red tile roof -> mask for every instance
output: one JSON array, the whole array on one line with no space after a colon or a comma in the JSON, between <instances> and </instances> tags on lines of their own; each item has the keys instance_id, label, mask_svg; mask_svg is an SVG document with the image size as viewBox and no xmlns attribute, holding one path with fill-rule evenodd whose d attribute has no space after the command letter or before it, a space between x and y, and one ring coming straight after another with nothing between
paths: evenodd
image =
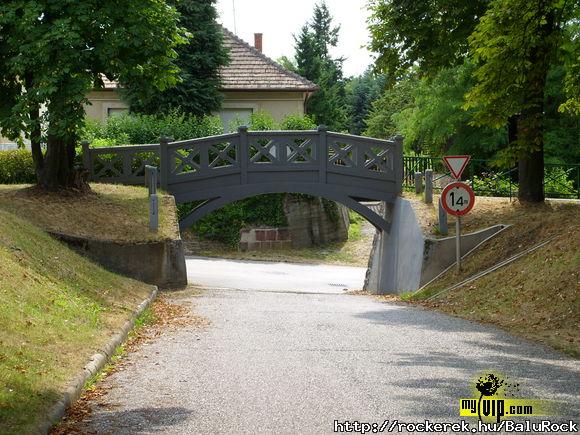
<instances>
[{"instance_id":1,"label":"red tile roof","mask_svg":"<svg viewBox=\"0 0 580 435\"><path fill-rule=\"evenodd\" d=\"M226 91L313 91L319 88L316 84L282 67L228 30L223 28L225 47L229 50L230 63L220 71L222 82L221 90Z\"/></svg>"},{"instance_id":2,"label":"red tile roof","mask_svg":"<svg viewBox=\"0 0 580 435\"><path fill-rule=\"evenodd\" d=\"M290 91L311 92L319 89L318 85L286 69L269 58L244 41L228 30L222 27L224 38L224 44L229 53L230 59L229 64L220 70L222 84L220 90L225 91ZM109 80L103 76L104 90L117 89L119 83Z\"/></svg>"}]
</instances>

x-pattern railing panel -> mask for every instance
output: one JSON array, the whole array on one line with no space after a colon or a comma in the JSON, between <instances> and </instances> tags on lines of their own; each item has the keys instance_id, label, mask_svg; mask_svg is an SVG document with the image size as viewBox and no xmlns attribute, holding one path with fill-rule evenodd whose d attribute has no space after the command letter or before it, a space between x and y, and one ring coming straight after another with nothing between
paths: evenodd
<instances>
[{"instance_id":1,"label":"x-pattern railing panel","mask_svg":"<svg viewBox=\"0 0 580 435\"><path fill-rule=\"evenodd\" d=\"M288 148L290 152L288 155L287 162L290 163L316 163L316 156L315 145L311 139L305 138L307 139L297 139L293 141L288 141Z\"/></svg>"},{"instance_id":2,"label":"x-pattern railing panel","mask_svg":"<svg viewBox=\"0 0 580 435\"><path fill-rule=\"evenodd\" d=\"M201 156L200 149L196 146L191 146L186 148L180 148L173 151L171 155L171 159L174 165L173 170L171 170L171 174L179 174L194 173L199 171L202 169L201 162Z\"/></svg>"},{"instance_id":3,"label":"x-pattern railing panel","mask_svg":"<svg viewBox=\"0 0 580 435\"><path fill-rule=\"evenodd\" d=\"M392 147L387 144L370 144L364 143L364 138L358 138L350 140L346 135L340 135L340 138L329 141L328 154L328 162L333 167L340 168L342 173L352 172L358 176L362 176L366 173L393 175L395 168L395 158Z\"/></svg>"},{"instance_id":4,"label":"x-pattern railing panel","mask_svg":"<svg viewBox=\"0 0 580 435\"><path fill-rule=\"evenodd\" d=\"M208 151L209 168L218 168L231 166L236 165L237 161L236 157L237 155L235 144L231 142L225 142L227 143L210 145L209 144Z\"/></svg>"},{"instance_id":5,"label":"x-pattern railing panel","mask_svg":"<svg viewBox=\"0 0 580 435\"><path fill-rule=\"evenodd\" d=\"M278 141L274 139L270 140L264 139L260 139L256 141L251 143L249 147L250 159L250 163L266 163L279 164L280 162L277 151L279 147L278 146Z\"/></svg>"}]
</instances>

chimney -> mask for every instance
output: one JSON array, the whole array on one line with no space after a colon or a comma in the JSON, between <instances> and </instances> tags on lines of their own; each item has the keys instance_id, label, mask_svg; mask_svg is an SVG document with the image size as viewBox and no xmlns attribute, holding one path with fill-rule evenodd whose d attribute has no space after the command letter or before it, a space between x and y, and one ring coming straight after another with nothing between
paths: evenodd
<instances>
[{"instance_id":1,"label":"chimney","mask_svg":"<svg viewBox=\"0 0 580 435\"><path fill-rule=\"evenodd\" d=\"M254 33L254 46L261 54L262 52L262 33Z\"/></svg>"}]
</instances>

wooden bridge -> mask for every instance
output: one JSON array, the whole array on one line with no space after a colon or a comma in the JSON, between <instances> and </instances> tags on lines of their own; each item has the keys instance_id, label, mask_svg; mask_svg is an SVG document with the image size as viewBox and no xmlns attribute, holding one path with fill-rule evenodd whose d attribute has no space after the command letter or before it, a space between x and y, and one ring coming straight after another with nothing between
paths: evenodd
<instances>
[{"instance_id":1,"label":"wooden bridge","mask_svg":"<svg viewBox=\"0 0 580 435\"><path fill-rule=\"evenodd\" d=\"M248 131L247 127L240 127L236 133L181 141L162 138L159 144L91 148L84 142L83 160L92 181L129 184L144 184L144 166L149 165L158 166L161 188L174 195L177 203L204 201L179 223L184 229L206 214L224 205L244 198L261 194L285 192L302 193L326 198L343 204L362 215L377 228L389 232L389 224L383 217L361 202L368 201L394 202L401 190L403 174L402 137L389 141L332 132L321 126L317 130L299 131Z\"/></svg>"}]
</instances>

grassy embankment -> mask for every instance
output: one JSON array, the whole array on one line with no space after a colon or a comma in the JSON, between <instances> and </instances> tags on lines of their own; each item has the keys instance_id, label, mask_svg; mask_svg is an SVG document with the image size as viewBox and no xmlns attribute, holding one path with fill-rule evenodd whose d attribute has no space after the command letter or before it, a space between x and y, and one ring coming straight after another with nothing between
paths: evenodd
<instances>
[{"instance_id":1,"label":"grassy embankment","mask_svg":"<svg viewBox=\"0 0 580 435\"><path fill-rule=\"evenodd\" d=\"M498 223L513 224L510 228L486 243L472 255L466 258L461 273L452 270L408 300L454 315L476 321L495 325L519 336L541 342L576 357L580 355L580 204L553 201L549 201L544 205L520 205L507 199L478 197L473 211L463 219L466 232L486 227ZM552 237L557 237L544 246L504 267L455 290L444 293L428 303L425 299L477 273ZM424 226L433 228L433 221L429 222L429 211L426 207L422 218ZM449 226L451 230L454 226L454 221L450 219Z\"/></svg>"},{"instance_id":2,"label":"grassy embankment","mask_svg":"<svg viewBox=\"0 0 580 435\"><path fill-rule=\"evenodd\" d=\"M174 231L170 218L164 212L161 217L162 228L158 235L153 236L148 233L145 213L147 202L144 189L109 186L94 186L95 193L79 198L41 195L34 190L21 186L0 186L0 312L0 433L27 433L31 431L69 383L79 372L87 361L126 321L136 307L153 290L150 286L109 272L77 254L49 236L44 230L115 240L140 240L167 236Z\"/></svg>"},{"instance_id":3,"label":"grassy embankment","mask_svg":"<svg viewBox=\"0 0 580 435\"><path fill-rule=\"evenodd\" d=\"M195 255L233 259L254 260L279 262L314 263L335 264L366 267L367 265L375 228L354 211L349 211L350 221L351 221L348 232L348 240L343 243L333 243L308 248L288 249L272 251L249 251L243 252L229 246L217 242L196 240L195 235L190 232L183 235L186 246L191 254Z\"/></svg>"}]
</instances>

